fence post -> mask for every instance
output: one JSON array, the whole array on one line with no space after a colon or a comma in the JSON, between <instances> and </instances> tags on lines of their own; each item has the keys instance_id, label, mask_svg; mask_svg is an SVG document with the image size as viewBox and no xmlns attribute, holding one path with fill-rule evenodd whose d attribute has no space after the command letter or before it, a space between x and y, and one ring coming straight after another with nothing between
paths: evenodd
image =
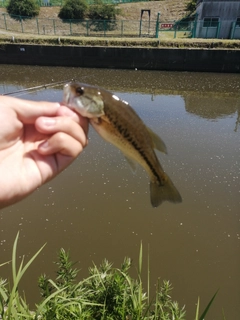
<instances>
[{"instance_id":1,"label":"fence post","mask_svg":"<svg viewBox=\"0 0 240 320\"><path fill-rule=\"evenodd\" d=\"M233 23L232 21L232 28L231 32L230 39L233 39L235 34L236 22L235 20Z\"/></svg>"},{"instance_id":2,"label":"fence post","mask_svg":"<svg viewBox=\"0 0 240 320\"><path fill-rule=\"evenodd\" d=\"M53 19L53 23L54 35L56 35L55 21L55 19Z\"/></svg>"},{"instance_id":3,"label":"fence post","mask_svg":"<svg viewBox=\"0 0 240 320\"><path fill-rule=\"evenodd\" d=\"M196 38L196 34L197 24L198 13L196 13L195 17L194 24L192 32L192 38Z\"/></svg>"},{"instance_id":4,"label":"fence post","mask_svg":"<svg viewBox=\"0 0 240 320\"><path fill-rule=\"evenodd\" d=\"M176 38L177 30L178 23L177 21L174 25L174 40Z\"/></svg>"},{"instance_id":5,"label":"fence post","mask_svg":"<svg viewBox=\"0 0 240 320\"><path fill-rule=\"evenodd\" d=\"M86 21L86 36L88 36L88 20L83 20L83 22Z\"/></svg>"},{"instance_id":6,"label":"fence post","mask_svg":"<svg viewBox=\"0 0 240 320\"><path fill-rule=\"evenodd\" d=\"M24 33L22 19L21 15L20 17L21 25L22 33Z\"/></svg>"},{"instance_id":7,"label":"fence post","mask_svg":"<svg viewBox=\"0 0 240 320\"><path fill-rule=\"evenodd\" d=\"M72 20L70 18L70 35L72 35Z\"/></svg>"},{"instance_id":8,"label":"fence post","mask_svg":"<svg viewBox=\"0 0 240 320\"><path fill-rule=\"evenodd\" d=\"M159 28L160 16L160 12L158 12L157 17L156 26L156 30L155 35L156 33L155 37L158 38Z\"/></svg>"},{"instance_id":9,"label":"fence post","mask_svg":"<svg viewBox=\"0 0 240 320\"><path fill-rule=\"evenodd\" d=\"M219 34L221 26L221 22L220 21L218 22L217 31L216 38L218 39L219 38Z\"/></svg>"},{"instance_id":10,"label":"fence post","mask_svg":"<svg viewBox=\"0 0 240 320\"><path fill-rule=\"evenodd\" d=\"M39 29L38 18L36 18L37 30L39 35Z\"/></svg>"},{"instance_id":11,"label":"fence post","mask_svg":"<svg viewBox=\"0 0 240 320\"><path fill-rule=\"evenodd\" d=\"M6 15L7 14L3 13L4 18L5 28L7 31L7 24L6 19Z\"/></svg>"}]
</instances>

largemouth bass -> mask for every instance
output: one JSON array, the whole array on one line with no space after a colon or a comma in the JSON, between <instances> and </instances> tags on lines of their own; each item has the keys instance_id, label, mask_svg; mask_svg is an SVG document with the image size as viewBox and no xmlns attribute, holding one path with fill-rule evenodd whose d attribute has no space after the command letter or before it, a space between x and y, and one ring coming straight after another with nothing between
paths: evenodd
<instances>
[{"instance_id":1,"label":"largemouth bass","mask_svg":"<svg viewBox=\"0 0 240 320\"><path fill-rule=\"evenodd\" d=\"M120 99L115 95L103 89L85 84L76 82L70 82L64 86L63 102L69 107L85 117L89 118L90 123L99 134L103 138L117 147L121 150L132 167L134 168L137 161L147 172L150 178L150 191L151 203L153 207L157 207L164 201L169 201L175 203L181 202L182 199L180 194L169 177L164 171L154 151L154 148L162 152L166 153L166 146L159 136L146 126L137 114L128 103Z\"/></svg>"}]
</instances>

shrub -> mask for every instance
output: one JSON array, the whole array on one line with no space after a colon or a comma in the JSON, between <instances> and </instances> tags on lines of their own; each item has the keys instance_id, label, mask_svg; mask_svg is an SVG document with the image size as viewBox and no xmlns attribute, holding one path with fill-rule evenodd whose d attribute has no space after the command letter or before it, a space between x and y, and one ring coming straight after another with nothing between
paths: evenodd
<instances>
[{"instance_id":1,"label":"shrub","mask_svg":"<svg viewBox=\"0 0 240 320\"><path fill-rule=\"evenodd\" d=\"M33 0L10 0L8 5L7 6L7 10L9 14L14 15L19 15L25 17L33 17L38 15L40 10L40 8L38 4Z\"/></svg>"},{"instance_id":2,"label":"shrub","mask_svg":"<svg viewBox=\"0 0 240 320\"><path fill-rule=\"evenodd\" d=\"M196 9L196 0L193 0L188 3L187 4L186 8L188 12L189 11L191 13L193 13Z\"/></svg>"},{"instance_id":3,"label":"shrub","mask_svg":"<svg viewBox=\"0 0 240 320\"><path fill-rule=\"evenodd\" d=\"M19 284L26 271L44 247L40 248L37 253L24 264L24 256L18 267L17 250L17 246L19 235L18 233L13 246L12 257L12 273L13 277L12 286L5 280L0 277L0 319L7 320L39 319L44 320L121 320L125 319L138 320L157 320L164 319L185 320L185 307L179 307L178 303L173 301L170 295L172 287L169 281L158 282L156 286L156 295L154 299L150 301L149 292L149 276L148 279L148 295L143 289L142 277L141 273L142 269L142 244L139 255L137 279L133 279L129 274L129 270L131 266L131 258L125 258L121 268L113 268L112 264L105 259L99 267L95 265L89 269L89 276L78 283L76 279L78 272L65 249L60 250L58 263L56 263L58 267L56 280L49 279L43 274L39 279L39 285L43 299L41 303L36 306L36 310L30 310L26 300L19 294ZM204 320L217 294L217 291L210 301L200 317L199 316L199 298L197 303L195 320ZM9 263L9 262L0 264L0 267Z\"/></svg>"},{"instance_id":4,"label":"shrub","mask_svg":"<svg viewBox=\"0 0 240 320\"><path fill-rule=\"evenodd\" d=\"M86 13L87 12L88 6L85 0L66 0L58 15L61 19L83 19Z\"/></svg>"},{"instance_id":5,"label":"shrub","mask_svg":"<svg viewBox=\"0 0 240 320\"><path fill-rule=\"evenodd\" d=\"M116 15L119 14L119 10L115 5L109 4L105 4L101 1L103 0L95 0L93 5L90 6L88 14L88 17L93 20L114 20L116 19Z\"/></svg>"},{"instance_id":6,"label":"shrub","mask_svg":"<svg viewBox=\"0 0 240 320\"><path fill-rule=\"evenodd\" d=\"M143 289L140 271L136 280L132 278L129 274L131 266L131 258L125 258L120 268L114 268L112 264L105 259L99 267L95 265L89 269L89 276L80 282L76 282L76 278L78 270L73 268L73 264L69 258L69 254L62 249L60 250L57 275L56 281L47 278L44 274L39 279L39 285L41 294L44 299L40 306L44 303L44 312L41 312L41 319L47 320L51 319L70 320L78 319L85 320L120 320L124 319L147 320L171 319L180 320L185 320L185 308L178 305L178 303L173 301L170 295L172 287L169 281L158 282L157 287L157 292L155 300L150 303L149 298ZM141 257L138 265L142 265Z\"/></svg>"}]
</instances>

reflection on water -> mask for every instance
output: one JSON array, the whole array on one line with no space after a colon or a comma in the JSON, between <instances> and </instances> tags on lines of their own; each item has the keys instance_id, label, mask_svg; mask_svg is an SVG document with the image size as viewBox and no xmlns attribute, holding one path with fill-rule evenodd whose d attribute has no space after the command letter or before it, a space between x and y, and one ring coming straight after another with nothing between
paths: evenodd
<instances>
[{"instance_id":1,"label":"reflection on water","mask_svg":"<svg viewBox=\"0 0 240 320\"><path fill-rule=\"evenodd\" d=\"M87 275L87 269L93 261L97 264L104 258L114 262L114 266L119 266L125 256L133 257L133 263L137 266L139 246L142 240L144 248L144 266L147 270L147 258L149 245L152 290L157 277L170 280L174 286L174 298L182 304L186 304L188 319L192 319L198 295L204 307L216 290L221 288L209 315L209 319L221 319L222 307L227 319L237 319L240 311L239 299L240 295L240 186L239 179L240 133L238 128L240 109L240 75L183 73L65 68L57 68L1 66L0 89L2 93L46 83L72 78L99 85L112 90L131 104L148 125L162 137L168 148L168 156L158 154L162 165L173 180L183 198L183 203L179 205L165 203L157 209L152 209L149 200L148 178L145 172L140 168L133 174L119 151L105 142L91 129L89 136L89 145L75 162L57 178L39 189L27 199L2 211L0 215L0 245L1 254L0 263L11 259L11 246L18 230L20 230L19 257L25 254L28 259L47 241L47 246L34 264L23 284L27 297L31 294L35 302L38 298L37 289L37 277L44 272L54 276L55 267L52 263L59 248L70 249L73 260L79 261L80 277ZM37 100L59 101L62 97L61 88L38 91L21 97ZM8 268L1 267L1 276L8 276Z\"/></svg>"}]
</instances>

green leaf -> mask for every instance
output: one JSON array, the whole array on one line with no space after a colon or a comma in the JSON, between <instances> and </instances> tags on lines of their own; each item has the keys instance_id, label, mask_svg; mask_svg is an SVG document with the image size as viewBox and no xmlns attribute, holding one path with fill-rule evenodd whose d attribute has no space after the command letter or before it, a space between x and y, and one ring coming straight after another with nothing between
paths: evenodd
<instances>
[{"instance_id":1,"label":"green leaf","mask_svg":"<svg viewBox=\"0 0 240 320\"><path fill-rule=\"evenodd\" d=\"M216 296L218 292L218 289L215 294L214 294L212 298L203 312L199 319L200 320L204 320L206 315L208 312Z\"/></svg>"},{"instance_id":2,"label":"green leaf","mask_svg":"<svg viewBox=\"0 0 240 320\"><path fill-rule=\"evenodd\" d=\"M141 241L139 256L139 274L141 274L142 270L142 258L143 260L142 256L143 252L142 247L142 243Z\"/></svg>"}]
</instances>

